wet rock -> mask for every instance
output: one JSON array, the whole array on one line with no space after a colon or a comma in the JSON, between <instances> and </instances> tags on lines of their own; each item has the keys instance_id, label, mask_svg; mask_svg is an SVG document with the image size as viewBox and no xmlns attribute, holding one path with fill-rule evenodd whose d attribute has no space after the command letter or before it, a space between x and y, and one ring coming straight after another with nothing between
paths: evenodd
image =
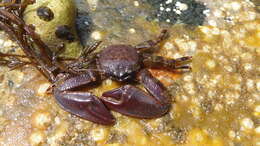
<instances>
[{"instance_id":1,"label":"wet rock","mask_svg":"<svg viewBox=\"0 0 260 146\"><path fill-rule=\"evenodd\" d=\"M89 38L91 31L92 27L93 23L92 25L92 20L88 13L84 11L79 11L77 12L76 23L76 30L80 41L83 46L86 46L88 38Z\"/></svg>"},{"instance_id":2,"label":"wet rock","mask_svg":"<svg viewBox=\"0 0 260 146\"><path fill-rule=\"evenodd\" d=\"M186 130L182 128L174 128L170 133L170 135L175 143L177 144L181 144L185 143L187 135L187 130Z\"/></svg>"},{"instance_id":3,"label":"wet rock","mask_svg":"<svg viewBox=\"0 0 260 146\"><path fill-rule=\"evenodd\" d=\"M89 45L91 41L90 37L92 32L93 31L95 27L94 26L92 12L92 5L85 0L75 0L75 3L77 8L75 24L76 26L76 30L80 43L85 47Z\"/></svg>"},{"instance_id":4,"label":"wet rock","mask_svg":"<svg viewBox=\"0 0 260 146\"><path fill-rule=\"evenodd\" d=\"M110 144L117 143L124 144L126 142L127 138L127 136L117 131L111 131L111 132L108 139L106 143Z\"/></svg>"},{"instance_id":5,"label":"wet rock","mask_svg":"<svg viewBox=\"0 0 260 146\"><path fill-rule=\"evenodd\" d=\"M183 23L193 25L202 25L204 21L205 17L205 14L202 12L205 11L207 9L206 6L201 3L197 2L193 0L146 0L156 9L155 12L155 16L159 21L166 22L172 24L179 23Z\"/></svg>"}]
</instances>

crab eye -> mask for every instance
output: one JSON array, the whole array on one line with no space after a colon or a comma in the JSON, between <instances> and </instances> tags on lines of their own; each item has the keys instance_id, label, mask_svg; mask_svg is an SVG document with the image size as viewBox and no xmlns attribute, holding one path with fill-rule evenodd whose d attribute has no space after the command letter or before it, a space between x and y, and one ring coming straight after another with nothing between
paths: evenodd
<instances>
[{"instance_id":1,"label":"crab eye","mask_svg":"<svg viewBox=\"0 0 260 146\"><path fill-rule=\"evenodd\" d=\"M119 73L111 75L112 78L118 81L126 81L132 78L133 77L133 73Z\"/></svg>"},{"instance_id":2,"label":"crab eye","mask_svg":"<svg viewBox=\"0 0 260 146\"><path fill-rule=\"evenodd\" d=\"M133 76L130 74L125 74L119 78L121 78L121 81L124 81L129 79Z\"/></svg>"}]
</instances>

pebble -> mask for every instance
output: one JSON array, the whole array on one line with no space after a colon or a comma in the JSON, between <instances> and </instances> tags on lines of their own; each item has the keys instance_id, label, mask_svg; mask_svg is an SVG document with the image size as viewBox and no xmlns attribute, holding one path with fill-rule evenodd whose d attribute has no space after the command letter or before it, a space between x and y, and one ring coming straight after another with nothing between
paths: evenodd
<instances>
[{"instance_id":1,"label":"pebble","mask_svg":"<svg viewBox=\"0 0 260 146\"><path fill-rule=\"evenodd\" d=\"M260 114L260 105L257 105L254 110L255 112L259 112Z\"/></svg>"},{"instance_id":2,"label":"pebble","mask_svg":"<svg viewBox=\"0 0 260 146\"><path fill-rule=\"evenodd\" d=\"M165 4L169 4L173 2L172 0L168 0L165 2Z\"/></svg>"},{"instance_id":3,"label":"pebble","mask_svg":"<svg viewBox=\"0 0 260 146\"><path fill-rule=\"evenodd\" d=\"M201 32L202 32L206 35L208 35L210 33L211 29L209 27L203 26L198 27L200 28Z\"/></svg>"},{"instance_id":4,"label":"pebble","mask_svg":"<svg viewBox=\"0 0 260 146\"><path fill-rule=\"evenodd\" d=\"M253 67L250 63L246 63L245 65L244 63L244 69L245 71L249 71L253 69Z\"/></svg>"},{"instance_id":5,"label":"pebble","mask_svg":"<svg viewBox=\"0 0 260 146\"><path fill-rule=\"evenodd\" d=\"M185 75L183 78L184 81L188 82L192 81L193 78L192 75Z\"/></svg>"},{"instance_id":6,"label":"pebble","mask_svg":"<svg viewBox=\"0 0 260 146\"><path fill-rule=\"evenodd\" d=\"M236 11L240 10L241 6L241 4L237 2L233 2L232 1L231 6L234 11Z\"/></svg>"},{"instance_id":7,"label":"pebble","mask_svg":"<svg viewBox=\"0 0 260 146\"><path fill-rule=\"evenodd\" d=\"M245 118L243 119L242 119L240 123L241 127L241 130L245 131L246 130L252 130L254 127L254 122L249 118Z\"/></svg>"},{"instance_id":8,"label":"pebble","mask_svg":"<svg viewBox=\"0 0 260 146\"><path fill-rule=\"evenodd\" d=\"M171 50L174 49L174 45L170 42L166 42L163 47L167 50Z\"/></svg>"},{"instance_id":9,"label":"pebble","mask_svg":"<svg viewBox=\"0 0 260 146\"><path fill-rule=\"evenodd\" d=\"M140 5L138 1L134 1L134 6L138 7Z\"/></svg>"},{"instance_id":10,"label":"pebble","mask_svg":"<svg viewBox=\"0 0 260 146\"><path fill-rule=\"evenodd\" d=\"M243 62L244 61L251 61L253 57L253 55L249 53L244 53L240 55L240 56Z\"/></svg>"},{"instance_id":11,"label":"pebble","mask_svg":"<svg viewBox=\"0 0 260 146\"><path fill-rule=\"evenodd\" d=\"M0 39L0 43L1 47L4 42L4 40L2 39Z\"/></svg>"},{"instance_id":12,"label":"pebble","mask_svg":"<svg viewBox=\"0 0 260 146\"><path fill-rule=\"evenodd\" d=\"M46 94L46 92L51 85L50 83L43 83L45 84L41 84L37 91L38 95L42 95L41 96Z\"/></svg>"},{"instance_id":13,"label":"pebble","mask_svg":"<svg viewBox=\"0 0 260 146\"><path fill-rule=\"evenodd\" d=\"M254 109L254 116L259 117L260 117L260 105L256 105Z\"/></svg>"},{"instance_id":14,"label":"pebble","mask_svg":"<svg viewBox=\"0 0 260 146\"><path fill-rule=\"evenodd\" d=\"M172 54L173 58L181 58L183 56L181 54L177 52L177 53Z\"/></svg>"},{"instance_id":15,"label":"pebble","mask_svg":"<svg viewBox=\"0 0 260 146\"><path fill-rule=\"evenodd\" d=\"M233 72L233 68L230 66L224 66L224 69L229 72Z\"/></svg>"},{"instance_id":16,"label":"pebble","mask_svg":"<svg viewBox=\"0 0 260 146\"><path fill-rule=\"evenodd\" d=\"M203 13L205 16L209 16L211 11L208 9L207 9L203 11Z\"/></svg>"},{"instance_id":17,"label":"pebble","mask_svg":"<svg viewBox=\"0 0 260 146\"><path fill-rule=\"evenodd\" d=\"M223 11L219 10L215 10L213 13L215 17L223 17L224 16Z\"/></svg>"},{"instance_id":18,"label":"pebble","mask_svg":"<svg viewBox=\"0 0 260 146\"><path fill-rule=\"evenodd\" d=\"M210 20L208 21L209 25L213 26L217 26L217 24L215 20Z\"/></svg>"},{"instance_id":19,"label":"pebble","mask_svg":"<svg viewBox=\"0 0 260 146\"><path fill-rule=\"evenodd\" d=\"M171 8L166 8L165 10L166 12L170 12L171 10Z\"/></svg>"},{"instance_id":20,"label":"pebble","mask_svg":"<svg viewBox=\"0 0 260 146\"><path fill-rule=\"evenodd\" d=\"M45 129L49 127L48 126L51 124L52 120L51 115L49 112L46 111L40 110L38 111L37 111L33 113L31 118L32 126L35 128L41 129Z\"/></svg>"},{"instance_id":21,"label":"pebble","mask_svg":"<svg viewBox=\"0 0 260 146\"><path fill-rule=\"evenodd\" d=\"M221 104L216 104L214 108L214 110L219 111L221 111L223 109L223 105Z\"/></svg>"},{"instance_id":22,"label":"pebble","mask_svg":"<svg viewBox=\"0 0 260 146\"><path fill-rule=\"evenodd\" d=\"M246 14L248 14L248 20L255 20L257 16L255 12L251 11L250 11Z\"/></svg>"},{"instance_id":23,"label":"pebble","mask_svg":"<svg viewBox=\"0 0 260 146\"><path fill-rule=\"evenodd\" d=\"M133 34L137 32L136 31L134 28L130 28L129 31L132 35Z\"/></svg>"},{"instance_id":24,"label":"pebble","mask_svg":"<svg viewBox=\"0 0 260 146\"><path fill-rule=\"evenodd\" d=\"M13 44L14 43L10 40L8 40L4 42L3 46L6 47L11 47Z\"/></svg>"},{"instance_id":25,"label":"pebble","mask_svg":"<svg viewBox=\"0 0 260 146\"><path fill-rule=\"evenodd\" d=\"M175 13L180 15L182 12L179 10L174 9Z\"/></svg>"},{"instance_id":26,"label":"pebble","mask_svg":"<svg viewBox=\"0 0 260 146\"><path fill-rule=\"evenodd\" d=\"M87 1L93 11L94 10L97 8L98 4L98 1L100 0L87 0Z\"/></svg>"},{"instance_id":27,"label":"pebble","mask_svg":"<svg viewBox=\"0 0 260 146\"><path fill-rule=\"evenodd\" d=\"M37 132L34 132L30 135L29 140L30 144L33 146L37 146L41 144L45 141L45 134L44 133L40 131L35 131Z\"/></svg>"},{"instance_id":28,"label":"pebble","mask_svg":"<svg viewBox=\"0 0 260 146\"><path fill-rule=\"evenodd\" d=\"M229 138L234 139L236 137L236 133L232 130L230 132L229 130L228 136L229 134Z\"/></svg>"},{"instance_id":29,"label":"pebble","mask_svg":"<svg viewBox=\"0 0 260 146\"><path fill-rule=\"evenodd\" d=\"M99 128L92 130L90 133L90 134L94 141L100 141L105 139L107 135L107 131L105 129L101 128Z\"/></svg>"},{"instance_id":30,"label":"pebble","mask_svg":"<svg viewBox=\"0 0 260 146\"><path fill-rule=\"evenodd\" d=\"M102 35L101 32L97 31L94 31L91 35L92 38L96 40L101 40L102 39Z\"/></svg>"},{"instance_id":31,"label":"pebble","mask_svg":"<svg viewBox=\"0 0 260 146\"><path fill-rule=\"evenodd\" d=\"M216 66L216 62L213 60L210 60L206 61L206 64L209 69L214 69Z\"/></svg>"},{"instance_id":32,"label":"pebble","mask_svg":"<svg viewBox=\"0 0 260 146\"><path fill-rule=\"evenodd\" d=\"M256 134L260 134L260 127L259 125L256 129L255 127L255 132Z\"/></svg>"},{"instance_id":33,"label":"pebble","mask_svg":"<svg viewBox=\"0 0 260 146\"><path fill-rule=\"evenodd\" d=\"M182 3L178 1L177 1L175 5L176 5L177 9L182 10L180 11L184 11L188 9L188 5L184 3Z\"/></svg>"},{"instance_id":34,"label":"pebble","mask_svg":"<svg viewBox=\"0 0 260 146\"><path fill-rule=\"evenodd\" d=\"M183 87L189 94L194 95L196 93L194 89L194 84L192 83L186 83L186 85L185 83Z\"/></svg>"},{"instance_id":35,"label":"pebble","mask_svg":"<svg viewBox=\"0 0 260 146\"><path fill-rule=\"evenodd\" d=\"M251 90L254 89L254 80L250 79L247 79L246 84L247 85L247 89Z\"/></svg>"},{"instance_id":36,"label":"pebble","mask_svg":"<svg viewBox=\"0 0 260 146\"><path fill-rule=\"evenodd\" d=\"M189 97L184 95L183 94L180 98L181 101L185 102L189 101Z\"/></svg>"}]
</instances>

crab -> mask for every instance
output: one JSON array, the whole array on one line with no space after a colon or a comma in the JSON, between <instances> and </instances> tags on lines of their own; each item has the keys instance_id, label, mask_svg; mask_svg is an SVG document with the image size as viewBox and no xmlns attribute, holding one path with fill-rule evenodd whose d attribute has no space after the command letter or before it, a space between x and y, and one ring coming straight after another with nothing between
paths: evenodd
<instances>
[{"instance_id":1,"label":"crab","mask_svg":"<svg viewBox=\"0 0 260 146\"><path fill-rule=\"evenodd\" d=\"M108 124L114 124L114 119L113 117L106 108L128 116L139 118L154 118L162 116L169 111L171 103L168 95L162 83L153 76L147 68L187 69L191 69L189 66L183 65L192 60L190 56L177 59L168 59L158 56L152 55L156 47L166 36L166 30L163 30L158 38L154 41L150 40L137 46L125 45L124 44L118 45L113 45L103 48L101 52L98 53L94 63L94 67L87 69L82 73L66 77L56 84L54 90L54 96L63 109L81 117L97 123ZM106 79L107 77L115 81L122 82L126 84L119 88L104 92L100 98L90 93L78 91L75 91L78 87L102 80ZM135 86L128 84L128 83L132 81L142 84L148 93ZM98 47L95 44L91 49ZM77 61L76 63L82 64Z\"/></svg>"},{"instance_id":2,"label":"crab","mask_svg":"<svg viewBox=\"0 0 260 146\"><path fill-rule=\"evenodd\" d=\"M60 60L57 53L52 53L48 47L35 32L33 26L25 24L21 17L12 11L0 9L0 27L7 32L11 39L15 40L23 50L27 57L31 62L24 62L18 59L14 62L11 58L16 58L22 56L14 56L2 53L0 56L5 57L9 57L9 60L5 60L7 65L13 64L15 66L17 65L32 64L52 83L51 92L54 96L58 104L66 111L79 117L95 123L106 125L114 125L115 119L110 110L129 116L137 118L143 118L148 119L160 117L167 113L171 106L171 102L170 97L162 83L153 76L148 69L154 68L175 70L178 69L192 69L187 65L191 60L191 56L182 57L177 59L170 59L159 56L153 54L168 34L166 30L162 30L160 35L154 40L149 40L136 46L121 44L111 45L104 48L99 53L93 53L101 42L98 42L83 51L82 55L78 58L73 60L69 63ZM83 87L90 86L94 83L99 83L108 78L118 82L125 84L121 87L104 92L100 98L87 91L83 90ZM131 84L142 84L146 91ZM17 25L19 29L16 29Z\"/></svg>"}]
</instances>

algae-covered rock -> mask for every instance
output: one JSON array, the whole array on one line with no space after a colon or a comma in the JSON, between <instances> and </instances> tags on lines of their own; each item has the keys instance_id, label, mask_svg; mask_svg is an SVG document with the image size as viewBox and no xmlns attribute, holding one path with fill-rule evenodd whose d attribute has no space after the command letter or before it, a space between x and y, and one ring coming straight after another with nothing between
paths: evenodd
<instances>
[{"instance_id":1,"label":"algae-covered rock","mask_svg":"<svg viewBox=\"0 0 260 146\"><path fill-rule=\"evenodd\" d=\"M62 42L66 44L66 48L70 48L69 49L68 51L72 53L72 52L76 53L80 46L76 44L80 43L77 40L75 28L76 8L73 0L40 0L42 1L38 1L32 5L29 5L26 9L24 13L24 19L27 24L32 24L36 27L36 31L40 36L43 41L50 46L52 50L56 50L58 44L62 43ZM55 35L56 31L59 26L67 26L67 27L73 36L74 35L75 40L69 40L63 39L67 37L60 38L57 38L57 35ZM73 48L72 46L76 47L78 48ZM46 18L44 18L44 14ZM49 13L54 13L52 14Z\"/></svg>"}]
</instances>

